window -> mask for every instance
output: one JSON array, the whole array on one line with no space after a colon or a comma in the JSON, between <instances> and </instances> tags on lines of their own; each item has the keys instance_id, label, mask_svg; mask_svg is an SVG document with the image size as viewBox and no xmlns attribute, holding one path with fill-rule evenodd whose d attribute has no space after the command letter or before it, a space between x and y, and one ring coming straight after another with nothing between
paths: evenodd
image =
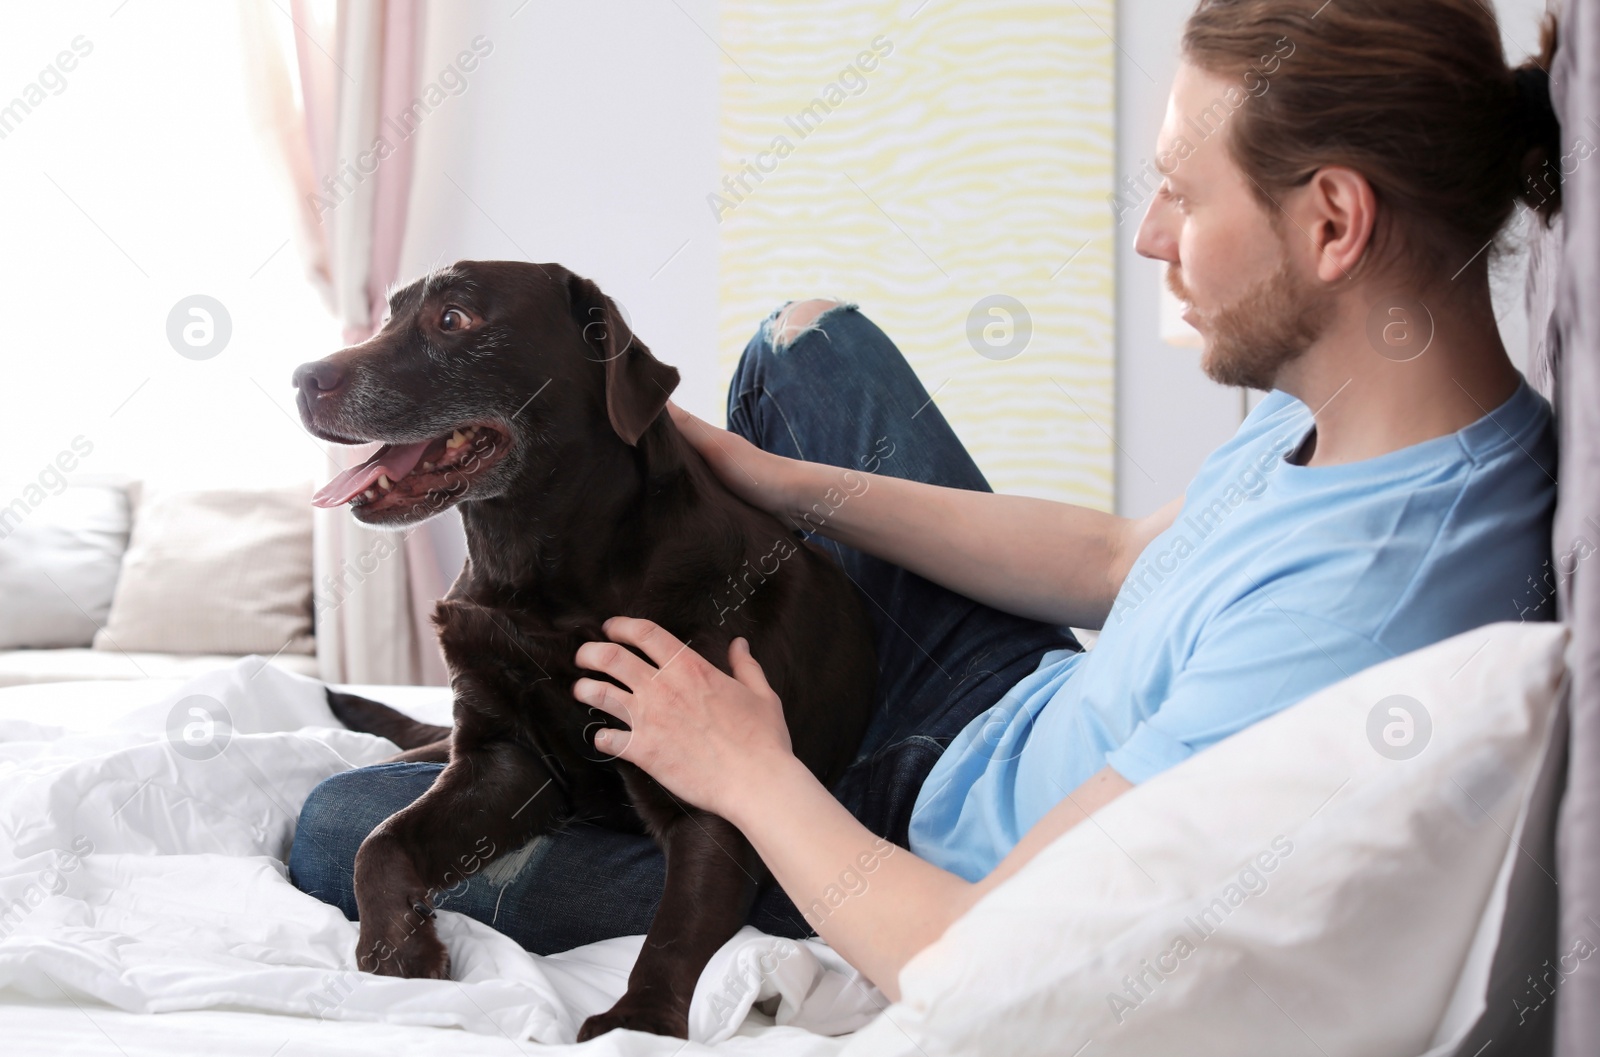
<instances>
[{"instance_id":1,"label":"window","mask_svg":"<svg viewBox=\"0 0 1600 1057\"><path fill-rule=\"evenodd\" d=\"M251 124L235 5L198 1L149 4L132 0L119 6L36 4L8 8L0 44L0 206L4 211L0 282L6 308L0 339L0 414L7 450L0 481L32 480L63 451L91 447L72 476L118 474L197 484L257 484L312 479L324 469L319 445L300 428L288 379L295 365L338 348L339 330L308 280L294 232L290 196ZM211 299L194 306L175 306L196 294Z\"/></svg>"}]
</instances>

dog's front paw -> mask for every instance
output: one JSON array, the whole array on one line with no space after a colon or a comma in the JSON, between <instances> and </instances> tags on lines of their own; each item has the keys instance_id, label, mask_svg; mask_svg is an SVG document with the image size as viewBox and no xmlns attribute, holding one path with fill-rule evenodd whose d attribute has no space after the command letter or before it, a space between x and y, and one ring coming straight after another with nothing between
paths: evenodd
<instances>
[{"instance_id":1,"label":"dog's front paw","mask_svg":"<svg viewBox=\"0 0 1600 1057\"><path fill-rule=\"evenodd\" d=\"M678 1010L663 1001L625 995L609 1011L589 1017L582 1025L577 1035L577 1042L584 1042L616 1029L628 1029L684 1039L688 1039L688 1023L687 1012Z\"/></svg>"},{"instance_id":2,"label":"dog's front paw","mask_svg":"<svg viewBox=\"0 0 1600 1057\"><path fill-rule=\"evenodd\" d=\"M448 950L438 937L432 919L426 919L416 922L412 919L404 923L415 927L408 931L371 929L363 922L356 952L358 966L361 970L379 975L415 978L448 979L450 964Z\"/></svg>"},{"instance_id":3,"label":"dog's front paw","mask_svg":"<svg viewBox=\"0 0 1600 1057\"><path fill-rule=\"evenodd\" d=\"M356 952L359 969L379 975L412 978L448 979L449 952L438 938L426 885L402 843L381 827L362 842L355 859L354 882L360 928Z\"/></svg>"}]
</instances>

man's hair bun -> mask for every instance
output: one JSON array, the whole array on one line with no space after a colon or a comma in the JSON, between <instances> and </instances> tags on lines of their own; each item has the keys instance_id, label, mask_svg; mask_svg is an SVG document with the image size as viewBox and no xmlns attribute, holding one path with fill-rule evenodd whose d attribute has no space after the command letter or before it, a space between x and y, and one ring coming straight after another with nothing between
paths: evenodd
<instances>
[{"instance_id":1,"label":"man's hair bun","mask_svg":"<svg viewBox=\"0 0 1600 1057\"><path fill-rule=\"evenodd\" d=\"M1552 99L1550 70L1557 44L1557 23L1553 17L1544 20L1540 54L1514 70L1510 138L1514 150L1523 157L1516 195L1548 222L1561 208L1561 177L1562 132Z\"/></svg>"}]
</instances>

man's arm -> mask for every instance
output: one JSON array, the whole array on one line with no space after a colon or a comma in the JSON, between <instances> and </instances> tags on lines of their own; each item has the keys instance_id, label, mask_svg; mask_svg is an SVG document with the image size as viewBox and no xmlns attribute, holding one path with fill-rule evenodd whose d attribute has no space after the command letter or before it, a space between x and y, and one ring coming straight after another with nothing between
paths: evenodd
<instances>
[{"instance_id":1,"label":"man's arm","mask_svg":"<svg viewBox=\"0 0 1600 1057\"><path fill-rule=\"evenodd\" d=\"M1001 610L1042 621L1091 628L1101 628L1132 565L1145 546L1176 519L1181 500L1146 519L1128 519L1068 503L938 486L819 464L795 462L790 518L846 545L887 560L965 596ZM818 511L832 511L821 519Z\"/></svg>"},{"instance_id":2,"label":"man's arm","mask_svg":"<svg viewBox=\"0 0 1600 1057\"><path fill-rule=\"evenodd\" d=\"M899 1000L899 972L912 957L939 938L951 924L991 890L1016 873L1052 841L1132 787L1109 767L1098 772L1044 816L988 876L974 884L879 838L862 826L805 768L793 761L747 786L743 795L724 814L746 835L781 886L824 940L892 999Z\"/></svg>"},{"instance_id":3,"label":"man's arm","mask_svg":"<svg viewBox=\"0 0 1600 1057\"><path fill-rule=\"evenodd\" d=\"M1148 543L1173 523L1181 507L1180 499L1145 519L1127 519L1067 503L943 487L856 470L800 461L765 452L737 435L714 427L670 404L676 423L724 483L753 504L852 547L894 563L961 594L1004 611L1048 622L1091 628L1101 627L1131 566Z\"/></svg>"},{"instance_id":4,"label":"man's arm","mask_svg":"<svg viewBox=\"0 0 1600 1057\"><path fill-rule=\"evenodd\" d=\"M728 648L729 675L651 621L616 616L603 625L609 641L584 643L574 656L578 666L614 679L580 678L571 690L577 700L625 721L630 729L602 729L595 734L596 749L638 765L679 798L723 817L741 830L804 917L840 954L893 998L899 995L899 970L987 892L1010 877L1054 839L1127 790L1130 784L1108 767L1093 775L1037 822L988 877L974 884L877 837L858 822L793 754L781 702L742 637Z\"/></svg>"}]
</instances>

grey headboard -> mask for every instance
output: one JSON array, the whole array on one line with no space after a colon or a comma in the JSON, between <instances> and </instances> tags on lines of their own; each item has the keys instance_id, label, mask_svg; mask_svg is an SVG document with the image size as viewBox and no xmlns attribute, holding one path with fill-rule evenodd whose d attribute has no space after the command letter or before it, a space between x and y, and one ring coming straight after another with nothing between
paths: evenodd
<instances>
[{"instance_id":1,"label":"grey headboard","mask_svg":"<svg viewBox=\"0 0 1600 1057\"><path fill-rule=\"evenodd\" d=\"M1539 778L1513 870L1501 934L1490 973L1487 1008L1455 1057L1594 1057L1600 1053L1600 157L1589 157L1600 143L1600 0L1565 0L1560 11L1560 42L1551 74L1552 94L1563 130L1563 211L1554 226L1538 229L1532 243L1528 290L1529 378L1551 401L1556 411L1560 442L1559 495L1549 578L1558 589L1559 615L1573 630L1568 688L1551 751Z\"/></svg>"},{"instance_id":2,"label":"grey headboard","mask_svg":"<svg viewBox=\"0 0 1600 1057\"><path fill-rule=\"evenodd\" d=\"M1581 940L1600 950L1600 305L1600 157L1588 157L1600 142L1600 0L1566 0L1561 16L1561 42L1552 72L1552 92L1563 128L1563 221L1541 237L1529 297L1531 350L1529 375L1546 390L1557 410L1561 448L1558 507L1553 545L1561 615L1573 628L1564 791L1559 804L1554 843L1558 898L1546 955L1558 974L1548 986L1554 992L1555 1052L1560 1057L1592 1057L1600 1052L1600 959L1570 956ZM1538 980L1547 970L1538 958L1525 969ZM1549 777L1563 778L1558 760Z\"/></svg>"}]
</instances>

